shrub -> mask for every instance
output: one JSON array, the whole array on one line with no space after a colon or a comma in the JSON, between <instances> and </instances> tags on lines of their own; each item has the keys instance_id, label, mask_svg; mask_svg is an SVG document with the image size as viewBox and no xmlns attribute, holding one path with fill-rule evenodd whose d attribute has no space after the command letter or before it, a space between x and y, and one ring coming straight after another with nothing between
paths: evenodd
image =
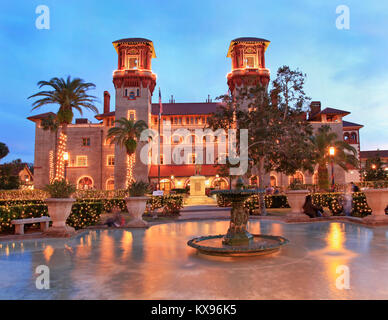
<instances>
[{"instance_id":1,"label":"shrub","mask_svg":"<svg viewBox=\"0 0 388 320\"><path fill-rule=\"evenodd\" d=\"M154 196L150 197L147 201L146 214L150 214L151 212L160 208L164 208L163 209L164 214L173 215L179 215L180 210L183 206L183 196L177 195L167 195L165 196Z\"/></svg>"},{"instance_id":2,"label":"shrub","mask_svg":"<svg viewBox=\"0 0 388 320\"><path fill-rule=\"evenodd\" d=\"M139 181L137 182L133 182L130 186L128 190L131 197L141 197L148 193L150 193L150 185L147 183L143 181Z\"/></svg>"},{"instance_id":3,"label":"shrub","mask_svg":"<svg viewBox=\"0 0 388 320\"><path fill-rule=\"evenodd\" d=\"M64 179L62 180L56 180L50 184L46 185L45 189L49 194L51 198L70 198L72 194L76 191L76 189L75 185L69 183Z\"/></svg>"},{"instance_id":4,"label":"shrub","mask_svg":"<svg viewBox=\"0 0 388 320\"><path fill-rule=\"evenodd\" d=\"M37 217L48 216L47 205L43 202L37 203L40 200L22 203L24 204L19 203L13 204L9 203L5 205L0 206L0 232L5 232L13 230L12 220L17 219L35 218ZM85 228L85 227L96 224L99 220L100 215L103 211L103 201L78 201L73 204L71 213L67 221L69 225L77 229Z\"/></svg>"}]
</instances>

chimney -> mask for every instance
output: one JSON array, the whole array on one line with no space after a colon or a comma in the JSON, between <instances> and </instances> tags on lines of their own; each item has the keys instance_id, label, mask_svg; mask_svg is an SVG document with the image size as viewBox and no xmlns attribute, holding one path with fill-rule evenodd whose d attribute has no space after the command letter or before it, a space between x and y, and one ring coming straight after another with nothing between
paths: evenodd
<instances>
[{"instance_id":1,"label":"chimney","mask_svg":"<svg viewBox=\"0 0 388 320\"><path fill-rule=\"evenodd\" d=\"M109 113L110 111L110 95L108 91L104 91L104 113Z\"/></svg>"},{"instance_id":2,"label":"chimney","mask_svg":"<svg viewBox=\"0 0 388 320\"><path fill-rule=\"evenodd\" d=\"M321 102L319 101L312 101L310 104L310 115L312 116L320 112L321 110Z\"/></svg>"}]
</instances>

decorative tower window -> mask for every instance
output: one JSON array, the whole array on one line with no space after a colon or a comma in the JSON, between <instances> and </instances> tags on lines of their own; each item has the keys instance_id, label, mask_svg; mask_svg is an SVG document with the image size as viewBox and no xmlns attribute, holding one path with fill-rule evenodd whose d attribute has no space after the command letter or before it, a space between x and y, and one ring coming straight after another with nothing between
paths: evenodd
<instances>
[{"instance_id":1,"label":"decorative tower window","mask_svg":"<svg viewBox=\"0 0 388 320\"><path fill-rule=\"evenodd\" d=\"M136 111L134 110L129 110L128 113L128 119L134 121L136 121Z\"/></svg>"},{"instance_id":2,"label":"decorative tower window","mask_svg":"<svg viewBox=\"0 0 388 320\"><path fill-rule=\"evenodd\" d=\"M133 99L134 101L135 97L135 94L132 90L129 95L129 99Z\"/></svg>"},{"instance_id":3,"label":"decorative tower window","mask_svg":"<svg viewBox=\"0 0 388 320\"><path fill-rule=\"evenodd\" d=\"M138 67L138 57L136 56L129 56L127 62L128 60L127 64L127 68L131 70L139 68Z\"/></svg>"},{"instance_id":4,"label":"decorative tower window","mask_svg":"<svg viewBox=\"0 0 388 320\"><path fill-rule=\"evenodd\" d=\"M251 54L247 54L246 56L245 54L245 67L248 68L258 68L257 59L256 55Z\"/></svg>"}]
</instances>

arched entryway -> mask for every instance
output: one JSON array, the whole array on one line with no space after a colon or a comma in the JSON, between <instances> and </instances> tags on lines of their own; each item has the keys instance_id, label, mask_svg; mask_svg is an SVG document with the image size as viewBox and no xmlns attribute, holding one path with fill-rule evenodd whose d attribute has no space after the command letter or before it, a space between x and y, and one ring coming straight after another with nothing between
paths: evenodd
<instances>
[{"instance_id":1,"label":"arched entryway","mask_svg":"<svg viewBox=\"0 0 388 320\"><path fill-rule=\"evenodd\" d=\"M93 189L93 184L94 186L93 179L91 177L87 176L80 177L77 183L77 189L84 190L88 190Z\"/></svg>"},{"instance_id":2,"label":"arched entryway","mask_svg":"<svg viewBox=\"0 0 388 320\"><path fill-rule=\"evenodd\" d=\"M220 177L215 177L217 178L213 179L211 186L216 189L222 190L227 189L229 188L229 184L226 178Z\"/></svg>"}]
</instances>

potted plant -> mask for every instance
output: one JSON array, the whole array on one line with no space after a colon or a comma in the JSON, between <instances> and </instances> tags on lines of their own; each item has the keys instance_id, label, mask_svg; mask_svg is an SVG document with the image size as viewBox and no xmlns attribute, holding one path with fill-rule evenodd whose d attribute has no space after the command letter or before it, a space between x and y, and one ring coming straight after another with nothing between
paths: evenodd
<instances>
[{"instance_id":1,"label":"potted plant","mask_svg":"<svg viewBox=\"0 0 388 320\"><path fill-rule=\"evenodd\" d=\"M297 221L302 221L311 219L303 212L303 205L305 201L306 196L309 194L309 190L307 189L305 185L296 180L295 182L292 182L286 192L288 202L291 208L291 212L287 214L288 220Z\"/></svg>"},{"instance_id":2,"label":"potted plant","mask_svg":"<svg viewBox=\"0 0 388 320\"><path fill-rule=\"evenodd\" d=\"M387 182L385 181L382 182L376 181L366 187L363 191L366 197L367 202L368 206L372 209L372 214L365 217L363 220L370 223L388 222L388 216L384 213L388 203L388 193Z\"/></svg>"},{"instance_id":3,"label":"potted plant","mask_svg":"<svg viewBox=\"0 0 388 320\"><path fill-rule=\"evenodd\" d=\"M71 212L72 206L75 201L71 196L76 190L75 186L69 183L64 179L62 180L56 180L50 184L45 186L45 191L49 192L50 198L45 200L48 208L48 213L52 221L52 226L44 233L52 236L63 237L67 237L72 235L76 231L71 226L66 225L66 221L69 216Z\"/></svg>"},{"instance_id":4,"label":"potted plant","mask_svg":"<svg viewBox=\"0 0 388 320\"><path fill-rule=\"evenodd\" d=\"M137 182L133 182L128 189L130 197L125 198L125 200L128 211L132 218L131 221L128 222L127 227L148 227L148 223L143 220L142 216L145 211L147 200L150 198L145 194L150 193L150 188L149 184L143 181L139 181Z\"/></svg>"}]
</instances>

